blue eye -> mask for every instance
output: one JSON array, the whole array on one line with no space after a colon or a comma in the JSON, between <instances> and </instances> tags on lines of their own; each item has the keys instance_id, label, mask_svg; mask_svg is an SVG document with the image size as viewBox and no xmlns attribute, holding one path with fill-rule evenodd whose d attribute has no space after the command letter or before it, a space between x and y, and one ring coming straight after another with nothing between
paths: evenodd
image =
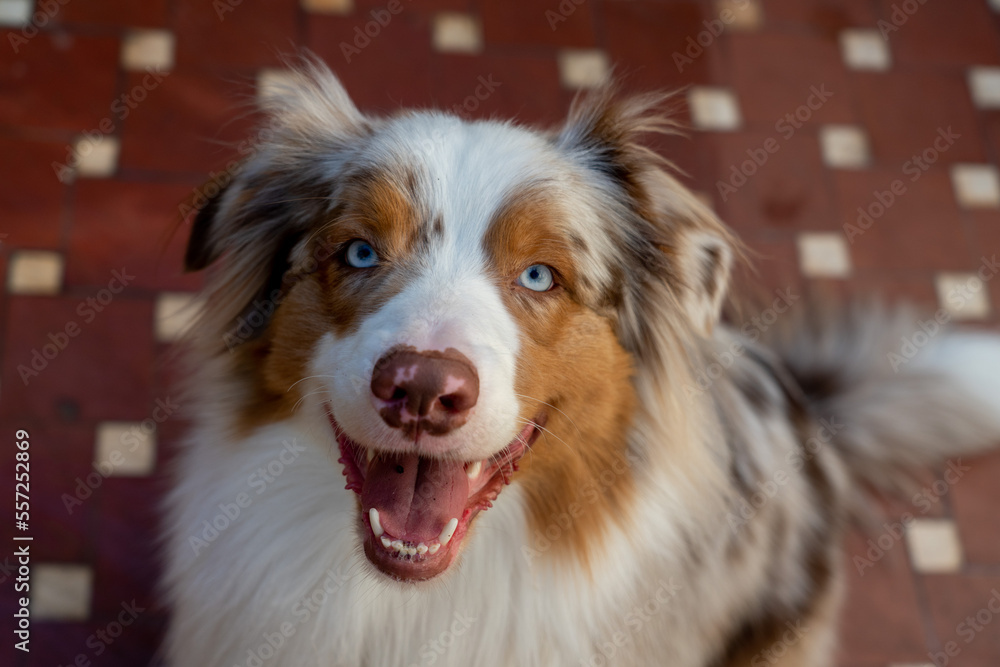
<instances>
[{"instance_id":1,"label":"blue eye","mask_svg":"<svg viewBox=\"0 0 1000 667\"><path fill-rule=\"evenodd\" d=\"M348 264L353 267L358 268L370 268L378 265L378 257L371 245L363 240L354 240L348 246L345 257Z\"/></svg>"},{"instance_id":2,"label":"blue eye","mask_svg":"<svg viewBox=\"0 0 1000 667\"><path fill-rule=\"evenodd\" d=\"M540 292L544 292L550 290L554 285L554 281L552 269L546 265L538 264L530 266L522 272L518 278L517 283L522 286L533 291Z\"/></svg>"}]
</instances>

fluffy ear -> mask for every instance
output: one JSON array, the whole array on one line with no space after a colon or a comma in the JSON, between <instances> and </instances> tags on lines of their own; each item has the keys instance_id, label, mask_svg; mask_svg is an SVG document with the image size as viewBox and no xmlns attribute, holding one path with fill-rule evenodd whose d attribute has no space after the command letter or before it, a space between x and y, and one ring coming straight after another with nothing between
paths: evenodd
<instances>
[{"instance_id":1,"label":"fluffy ear","mask_svg":"<svg viewBox=\"0 0 1000 667\"><path fill-rule=\"evenodd\" d=\"M335 201L334 195L346 160L347 148L366 132L369 126L334 75L321 62L307 56L292 65L289 78L263 99L262 106L266 121L249 144L250 155L237 169L214 180L194 196L198 212L194 216L184 262L186 270L197 271L212 266L214 271L207 288L208 306L206 318L212 318L216 329L229 329L259 298L272 303L272 312L295 257L314 227L322 223Z\"/></svg>"},{"instance_id":2,"label":"fluffy ear","mask_svg":"<svg viewBox=\"0 0 1000 667\"><path fill-rule=\"evenodd\" d=\"M701 201L671 175L672 165L642 143L643 134L679 134L678 126L663 109L673 96L656 94L619 99L612 84L575 102L566 125L556 141L599 178L598 188L604 191L598 205L613 206L607 217L612 237L620 239L617 247L630 255L631 268L627 272L638 276L627 283L622 298L620 336L639 353L654 355L661 351L662 334L650 329L663 325L664 313L684 313L690 333L708 335L719 318L728 287L730 267L739 248L730 232Z\"/></svg>"}]
</instances>

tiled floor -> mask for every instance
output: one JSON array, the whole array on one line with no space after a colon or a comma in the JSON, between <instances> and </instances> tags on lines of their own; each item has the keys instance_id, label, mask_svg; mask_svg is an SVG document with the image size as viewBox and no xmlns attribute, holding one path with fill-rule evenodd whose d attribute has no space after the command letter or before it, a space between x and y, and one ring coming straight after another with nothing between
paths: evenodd
<instances>
[{"instance_id":1,"label":"tiled floor","mask_svg":"<svg viewBox=\"0 0 1000 667\"><path fill-rule=\"evenodd\" d=\"M0 194L1 430L30 429L33 460L34 651L5 664L52 667L86 659L105 666L146 664L153 655L165 620L154 590L156 511L165 466L182 427L170 383L174 366L167 352L200 279L178 273L186 230L178 225L182 202L239 154L238 142L251 134L253 118L242 112L255 87L282 77L279 51L306 44L333 65L363 109L382 112L403 105L437 105L471 117L514 114L523 121L553 123L562 115L576 87L596 85L615 67L633 88L689 86L691 140L662 140L657 146L691 175L689 181L760 254L760 280L772 287L799 289L806 281L823 281L848 294L876 291L985 326L996 326L1000 288L988 280L953 298L975 274L992 279L1000 243L1000 3L977 0L572 0L506 2L499 0L160 0L103 2L0 0ZM1000 454L933 472L918 495L888 504L885 524L846 544L849 592L840 665L855 667L926 664L995 667L1000 654ZM4 628L10 624L12 561L0 558ZM12 488L12 465L0 465L0 487ZM3 544L9 544L9 522L1 522Z\"/></svg>"}]
</instances>

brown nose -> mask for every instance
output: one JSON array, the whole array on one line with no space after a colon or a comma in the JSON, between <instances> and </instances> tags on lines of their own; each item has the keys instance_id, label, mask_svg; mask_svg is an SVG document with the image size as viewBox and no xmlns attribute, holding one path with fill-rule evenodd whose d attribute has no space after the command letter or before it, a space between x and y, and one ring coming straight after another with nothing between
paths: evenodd
<instances>
[{"instance_id":1,"label":"brown nose","mask_svg":"<svg viewBox=\"0 0 1000 667\"><path fill-rule=\"evenodd\" d=\"M402 429L409 437L415 438L419 432L435 435L442 435L464 425L477 401L479 389L478 374L469 359L452 347L443 352L402 349L389 352L376 363L371 382L371 390L382 418L390 427Z\"/></svg>"}]
</instances>

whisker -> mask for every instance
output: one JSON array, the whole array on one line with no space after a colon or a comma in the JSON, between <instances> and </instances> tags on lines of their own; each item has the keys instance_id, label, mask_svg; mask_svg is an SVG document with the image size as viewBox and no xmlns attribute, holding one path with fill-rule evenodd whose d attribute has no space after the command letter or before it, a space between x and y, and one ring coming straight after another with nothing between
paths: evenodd
<instances>
[{"instance_id":1,"label":"whisker","mask_svg":"<svg viewBox=\"0 0 1000 667\"><path fill-rule=\"evenodd\" d=\"M566 413L553 405L540 399L527 395L515 393L516 396L527 399L532 400L545 405L560 413L582 434L582 432L573 419L569 417Z\"/></svg>"}]
</instances>

